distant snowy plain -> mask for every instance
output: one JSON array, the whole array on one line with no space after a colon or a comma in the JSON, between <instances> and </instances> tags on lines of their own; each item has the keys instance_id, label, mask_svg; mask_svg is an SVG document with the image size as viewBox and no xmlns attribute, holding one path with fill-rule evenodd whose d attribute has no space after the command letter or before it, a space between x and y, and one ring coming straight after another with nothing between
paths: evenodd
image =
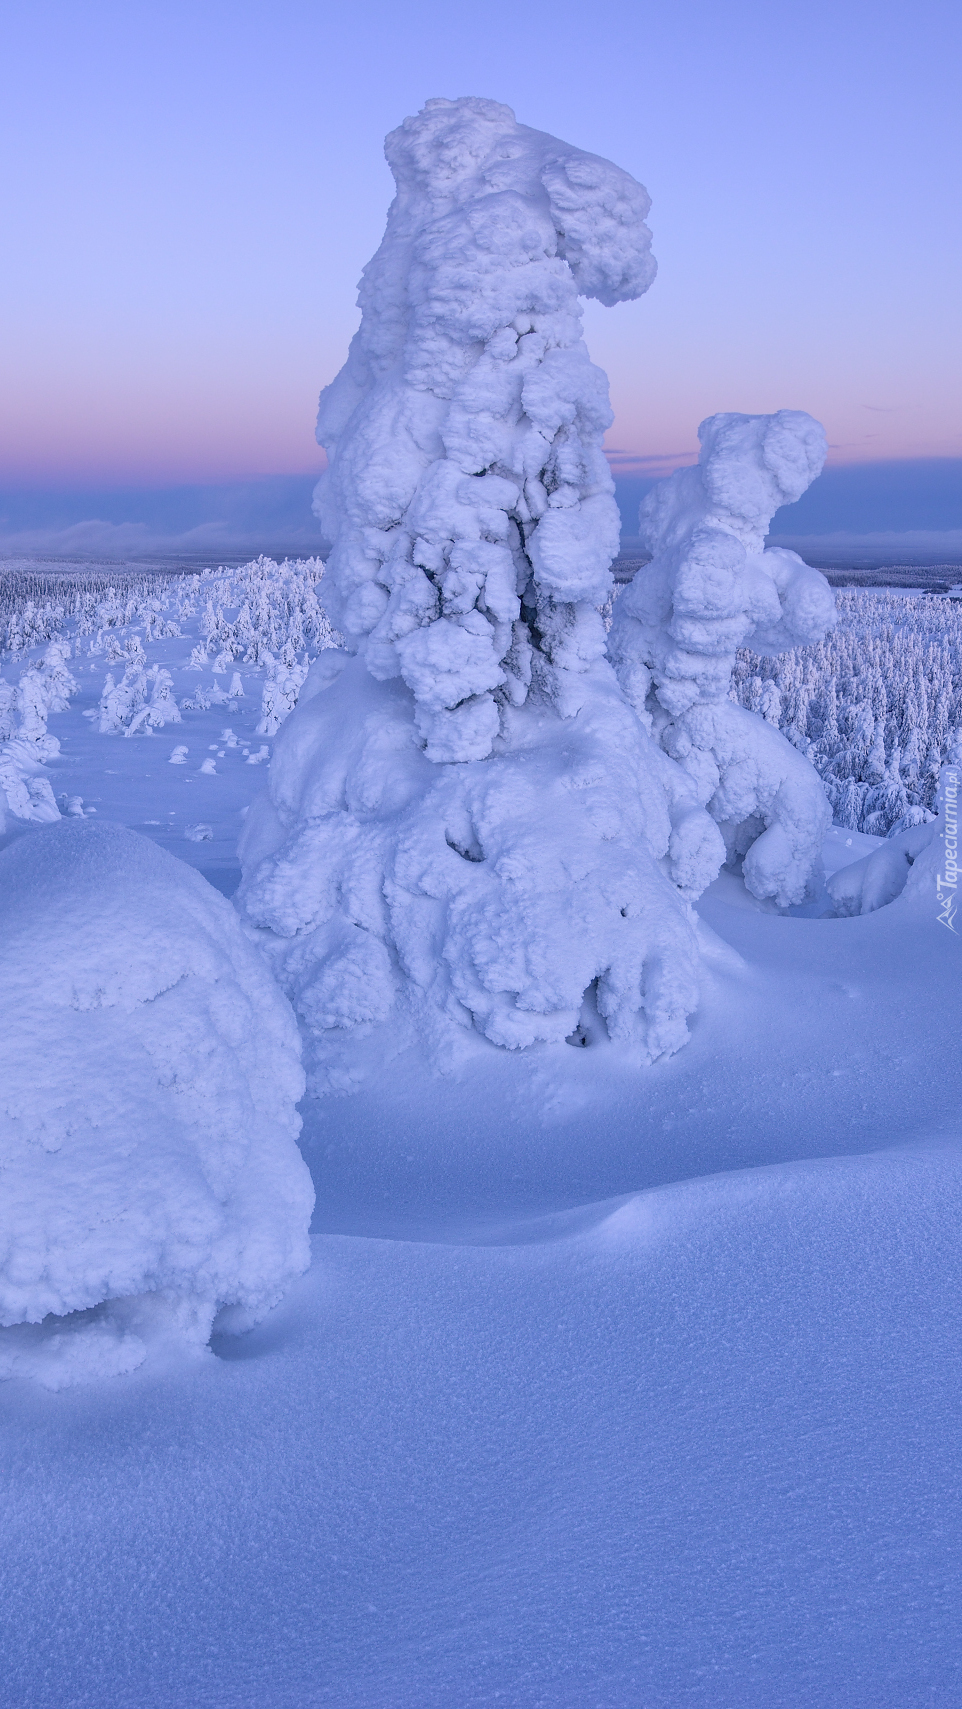
<instances>
[{"instance_id":1,"label":"distant snowy plain","mask_svg":"<svg viewBox=\"0 0 962 1709\"><path fill-rule=\"evenodd\" d=\"M163 1363L56 1393L16 1376L3 1385L2 1701L13 1709L346 1709L510 1705L523 1709L709 1706L713 1709L952 1708L962 1702L962 1562L960 1356L959 942L918 894L859 918L825 918L828 896L786 914L755 901L737 875L725 871L699 902L706 976L688 1047L650 1069L629 1068L598 1027L583 1050L563 1044L503 1053L479 1037L455 1074L439 1077L414 1050L393 1059L351 1095L306 1102L301 1146L317 1190L311 1269L258 1327L243 1337L214 1336L212 1357ZM226 645L240 614L239 580L172 581L150 618L147 589L80 636L75 616L59 624L78 689L47 721L61 748L41 764L61 811L119 821L154 839L229 895L237 884L236 839L269 752L302 658L321 644L304 570L290 571L287 606L254 618L254 641ZM828 871L855 862L881 840L837 825L824 846ZM123 733L159 690L152 668L168 671L179 718ZM118 685L131 667L135 690L113 734L100 734L107 670ZM50 632L0 661L8 685L49 647Z\"/></svg>"}]
</instances>

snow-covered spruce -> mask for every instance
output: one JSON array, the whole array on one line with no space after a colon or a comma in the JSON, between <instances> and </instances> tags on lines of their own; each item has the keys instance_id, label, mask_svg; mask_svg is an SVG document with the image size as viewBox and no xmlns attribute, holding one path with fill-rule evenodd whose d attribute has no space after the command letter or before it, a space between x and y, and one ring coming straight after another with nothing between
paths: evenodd
<instances>
[{"instance_id":1,"label":"snow-covered spruce","mask_svg":"<svg viewBox=\"0 0 962 1709\"><path fill-rule=\"evenodd\" d=\"M50 1314L82 1314L78 1318L0 1333L0 1370L30 1370L50 1386L139 1364L149 1337L165 1331L203 1346L217 1310L232 1307L234 1328L263 1315L309 1262L307 1230L315 1195L296 1143L303 1078L294 1018L226 901L193 870L131 831L79 818L35 830L0 853L0 1163L4 1189L0 1241L0 1324L37 1325Z\"/></svg>"},{"instance_id":2,"label":"snow-covered spruce","mask_svg":"<svg viewBox=\"0 0 962 1709\"><path fill-rule=\"evenodd\" d=\"M579 294L610 304L639 296L654 278L645 189L612 164L517 123L511 109L486 99L434 100L387 138L385 151L398 185L383 241L360 282L362 321L343 370L321 396L317 435L332 460L316 491L315 509L332 543L322 597L333 620L379 681L401 677L413 693L417 725L430 760L476 760L491 754L504 707L524 705L533 674L542 697L565 714L575 711L589 693L585 677L605 649L599 607L611 591L610 565L618 547L619 521L601 439L612 419L604 373L590 363L583 340Z\"/></svg>"},{"instance_id":3,"label":"snow-covered spruce","mask_svg":"<svg viewBox=\"0 0 962 1709\"><path fill-rule=\"evenodd\" d=\"M822 427L805 413L784 410L768 417L721 413L700 424L700 461L659 483L641 504L641 539L652 557L615 605L608 647L624 691L663 749L682 767L725 838L727 856L744 856L744 880L754 894L786 906L801 901L808 890L832 816L823 787L812 765L764 718L733 703L730 691L737 650L749 644L762 655L820 641L834 621L834 598L824 577L789 550L763 548L770 519L780 506L796 501L821 470L827 447Z\"/></svg>"},{"instance_id":4,"label":"snow-covered spruce","mask_svg":"<svg viewBox=\"0 0 962 1709\"><path fill-rule=\"evenodd\" d=\"M604 606L619 529L601 438L610 420L605 377L590 364L581 337L579 292L611 303L643 292L653 276L644 190L617 168L516 123L510 110L485 100L434 101L386 141L398 188L383 243L361 283L362 323L343 371L321 397L318 432L332 459L316 504L333 542L323 595L356 658L328 655L316 662L275 746L268 794L251 808L242 838L240 906L260 929L307 1027L321 1039L319 1085L345 1083L355 1070L349 1037L387 1021L400 997L435 1041L472 1024L498 1045L517 1047L574 1036L587 994L612 1034L651 1059L679 1048L697 1000L698 954L689 903L716 874L725 852L703 782L652 738L647 709L634 706L605 658ZM782 772L811 769L758 720L767 788L751 793L748 813L773 812L790 788L762 747L777 744ZM716 664L711 680L724 704L730 677ZM742 477L758 483L753 440ZM778 600L765 618L787 629Z\"/></svg>"},{"instance_id":5,"label":"snow-covered spruce","mask_svg":"<svg viewBox=\"0 0 962 1709\"><path fill-rule=\"evenodd\" d=\"M43 766L60 752L60 742L48 732L47 723L50 713L64 711L79 686L65 663L70 655L70 644L52 639L41 658L22 672L16 688L0 679L0 837L29 823L49 823L61 816Z\"/></svg>"}]
</instances>

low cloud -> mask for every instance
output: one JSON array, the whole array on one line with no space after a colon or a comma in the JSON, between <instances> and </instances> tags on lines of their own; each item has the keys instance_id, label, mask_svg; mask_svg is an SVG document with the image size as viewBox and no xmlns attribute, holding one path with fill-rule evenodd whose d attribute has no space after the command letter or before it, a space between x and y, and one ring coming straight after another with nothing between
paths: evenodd
<instances>
[{"instance_id":1,"label":"low cloud","mask_svg":"<svg viewBox=\"0 0 962 1709\"><path fill-rule=\"evenodd\" d=\"M91 559L124 562L165 558L191 560L250 556L256 552L295 551L307 556L317 553L322 542L316 529L266 526L241 528L213 520L184 531L170 533L135 522L114 523L93 518L61 528L32 528L0 533L0 558L35 557Z\"/></svg>"},{"instance_id":2,"label":"low cloud","mask_svg":"<svg viewBox=\"0 0 962 1709\"><path fill-rule=\"evenodd\" d=\"M941 530L881 531L865 533L841 531L819 534L771 534L768 543L792 549L809 562L820 564L891 566L940 565L962 566L962 529Z\"/></svg>"}]
</instances>

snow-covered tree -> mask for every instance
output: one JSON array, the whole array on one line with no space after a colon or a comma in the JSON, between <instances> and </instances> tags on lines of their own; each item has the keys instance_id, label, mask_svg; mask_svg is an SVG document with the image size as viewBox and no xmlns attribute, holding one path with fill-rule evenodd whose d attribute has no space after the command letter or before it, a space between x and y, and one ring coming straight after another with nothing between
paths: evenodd
<instances>
[{"instance_id":1,"label":"snow-covered tree","mask_svg":"<svg viewBox=\"0 0 962 1709\"><path fill-rule=\"evenodd\" d=\"M335 1044L409 1013L440 1044L473 1025L497 1044L514 1047L575 1036L585 1001L602 1015L610 1033L650 1059L682 1045L697 997L699 955L689 903L715 875L726 851L716 818L794 833L821 794L805 763L763 718L746 720L726 699L736 647L756 631L779 647L818 633L809 606L831 612L821 577L817 593L788 554L741 574L751 593L720 649L717 621L699 681L711 679L699 749L716 768L715 788L679 751L607 660L603 609L610 598L619 522L601 439L611 420L605 376L590 363L581 335L580 295L610 304L640 295L653 279L645 190L618 167L516 123L511 110L487 100L433 101L386 140L397 189L382 245L361 280L362 321L344 368L321 398L317 435L331 458L315 506L332 543L322 595L353 656L322 654L277 737L268 790L245 820L240 905L259 928L308 1027L328 1040L322 1078L340 1084L357 1070ZM818 471L822 439L809 417L784 416L736 430L717 417L713 449L729 435L728 476L762 488L753 505L732 505L716 529L744 559L759 557L763 520ZM738 743L762 754L763 781L737 795ZM791 845L792 886L802 883L813 828ZM662 636L657 669L672 669Z\"/></svg>"},{"instance_id":2,"label":"snow-covered tree","mask_svg":"<svg viewBox=\"0 0 962 1709\"><path fill-rule=\"evenodd\" d=\"M755 712L734 704L729 696L737 651L750 640L757 653L773 654L821 639L834 622L834 600L825 578L790 551L763 548L774 510L797 499L821 470L827 450L823 428L805 413L785 410L770 416L719 414L700 424L700 461L657 484L641 506L640 529L652 562L636 576L615 607L608 647L621 682L639 717L692 781L699 801L721 827L729 856L743 856L745 881L756 896L787 905L803 900L832 816L818 774L779 732L771 685L758 684ZM834 685L829 681L825 718L835 727Z\"/></svg>"},{"instance_id":3,"label":"snow-covered tree","mask_svg":"<svg viewBox=\"0 0 962 1709\"><path fill-rule=\"evenodd\" d=\"M934 814L941 765L949 760L962 720L962 603L940 594L910 597L881 590L844 591L837 596L839 624L820 642L791 653L766 656L745 650L737 656L731 693L741 706L759 711L761 693L771 686L781 696L780 728L790 742L816 765L838 823L849 828L886 836L900 833Z\"/></svg>"}]
</instances>

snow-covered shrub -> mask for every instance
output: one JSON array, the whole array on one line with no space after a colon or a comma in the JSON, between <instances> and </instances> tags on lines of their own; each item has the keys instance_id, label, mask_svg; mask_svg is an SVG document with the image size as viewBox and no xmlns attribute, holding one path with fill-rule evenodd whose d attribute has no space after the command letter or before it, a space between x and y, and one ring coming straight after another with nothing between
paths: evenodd
<instances>
[{"instance_id":1,"label":"snow-covered shrub","mask_svg":"<svg viewBox=\"0 0 962 1709\"><path fill-rule=\"evenodd\" d=\"M295 1109L303 1084L294 1018L226 901L194 871L145 838L112 825L71 818L20 839L0 854L0 1171L3 1183L0 1253L0 1324L38 1324L51 1313L67 1321L0 1337L0 1367L32 1368L53 1387L83 1374L128 1369L145 1356L139 1327L167 1315L174 1328L202 1346L218 1309L233 1307L235 1328L266 1312L308 1263L307 1231L314 1194L296 1143L300 1122Z\"/></svg>"},{"instance_id":2,"label":"snow-covered shrub","mask_svg":"<svg viewBox=\"0 0 962 1709\"><path fill-rule=\"evenodd\" d=\"M242 837L240 906L258 928L308 1028L321 1039L319 1084L348 1084L364 1049L350 1042L406 1009L437 1042L473 1026L502 1047L575 1037L585 1000L648 1060L679 1048L697 998L698 954L689 903L716 874L726 850L716 818L736 837L750 825L760 892L793 901L804 887L828 813L816 776L770 726L737 712L727 698L735 647L756 631L777 647L821 633L832 609L824 582L786 553L756 564L771 511L802 491L820 466L824 437L809 417L719 418L710 426L712 458L674 506L679 548L704 523L736 588L727 626L706 575L691 612L705 632L688 638L695 691L676 715L690 717L688 748L662 741L633 679L621 687L606 656L603 610L610 598L619 524L601 438L611 419L604 375L590 363L581 336L580 293L611 303L640 294L653 277L645 191L618 168L517 124L509 108L472 99L432 102L386 141L398 189L383 242L361 281L362 322L343 371L321 397L317 434L331 456L315 504L332 544L322 596L356 658L322 655L278 735L267 793L251 807ZM663 609L651 633L665 683L685 588L676 613ZM702 764L685 763L697 741Z\"/></svg>"},{"instance_id":3,"label":"snow-covered shrub","mask_svg":"<svg viewBox=\"0 0 962 1709\"><path fill-rule=\"evenodd\" d=\"M116 684L112 673L107 674L102 692L99 710L99 733L109 735L124 734L143 706L146 696L146 672L142 655L132 659L127 665L122 679Z\"/></svg>"},{"instance_id":4,"label":"snow-covered shrub","mask_svg":"<svg viewBox=\"0 0 962 1709\"><path fill-rule=\"evenodd\" d=\"M29 824L50 823L61 818L49 779L43 774L42 763L33 744L15 738L0 749L0 836L4 836Z\"/></svg>"},{"instance_id":5,"label":"snow-covered shrub","mask_svg":"<svg viewBox=\"0 0 962 1709\"><path fill-rule=\"evenodd\" d=\"M821 643L773 658L744 650L736 662L732 694L741 705L757 712L773 706L779 728L819 771L837 822L847 828L887 836L926 821L934 812L941 766L953 758L962 738L962 603L952 598L848 590L837 593L838 625Z\"/></svg>"},{"instance_id":6,"label":"snow-covered shrub","mask_svg":"<svg viewBox=\"0 0 962 1709\"><path fill-rule=\"evenodd\" d=\"M13 685L0 680L0 743L7 741L12 737L19 721L17 715L17 700L16 691Z\"/></svg>"},{"instance_id":7,"label":"snow-covered shrub","mask_svg":"<svg viewBox=\"0 0 962 1709\"><path fill-rule=\"evenodd\" d=\"M49 715L66 709L70 697L79 686L65 664L70 652L69 644L52 640L42 658L21 674L16 700L19 717L19 726L16 733L20 740L34 744L40 758L45 759L59 751L59 743L48 734L47 723Z\"/></svg>"},{"instance_id":8,"label":"snow-covered shrub","mask_svg":"<svg viewBox=\"0 0 962 1709\"><path fill-rule=\"evenodd\" d=\"M822 427L804 412L781 411L771 416L717 415L700 424L700 461L659 483L641 504L641 540L651 557L614 606L608 647L624 690L661 745L691 778L699 800L722 830L729 856L744 857L744 880L758 898L774 897L781 906L801 901L811 882L832 815L815 769L776 731L771 698L752 712L732 704L730 692L737 651L750 640L758 652L775 654L822 638L834 621L834 600L825 578L792 552L763 547L774 510L797 499L821 470L827 448Z\"/></svg>"},{"instance_id":9,"label":"snow-covered shrub","mask_svg":"<svg viewBox=\"0 0 962 1709\"><path fill-rule=\"evenodd\" d=\"M257 666L266 654L273 658L288 647L297 655L305 651L312 656L338 640L318 601L317 588L325 568L320 559L286 560L279 564L263 556L236 570L222 570L195 579L189 595L194 604L204 603L200 627L207 646L194 647L189 668L205 668L213 655L215 673L225 673L234 659Z\"/></svg>"}]
</instances>

